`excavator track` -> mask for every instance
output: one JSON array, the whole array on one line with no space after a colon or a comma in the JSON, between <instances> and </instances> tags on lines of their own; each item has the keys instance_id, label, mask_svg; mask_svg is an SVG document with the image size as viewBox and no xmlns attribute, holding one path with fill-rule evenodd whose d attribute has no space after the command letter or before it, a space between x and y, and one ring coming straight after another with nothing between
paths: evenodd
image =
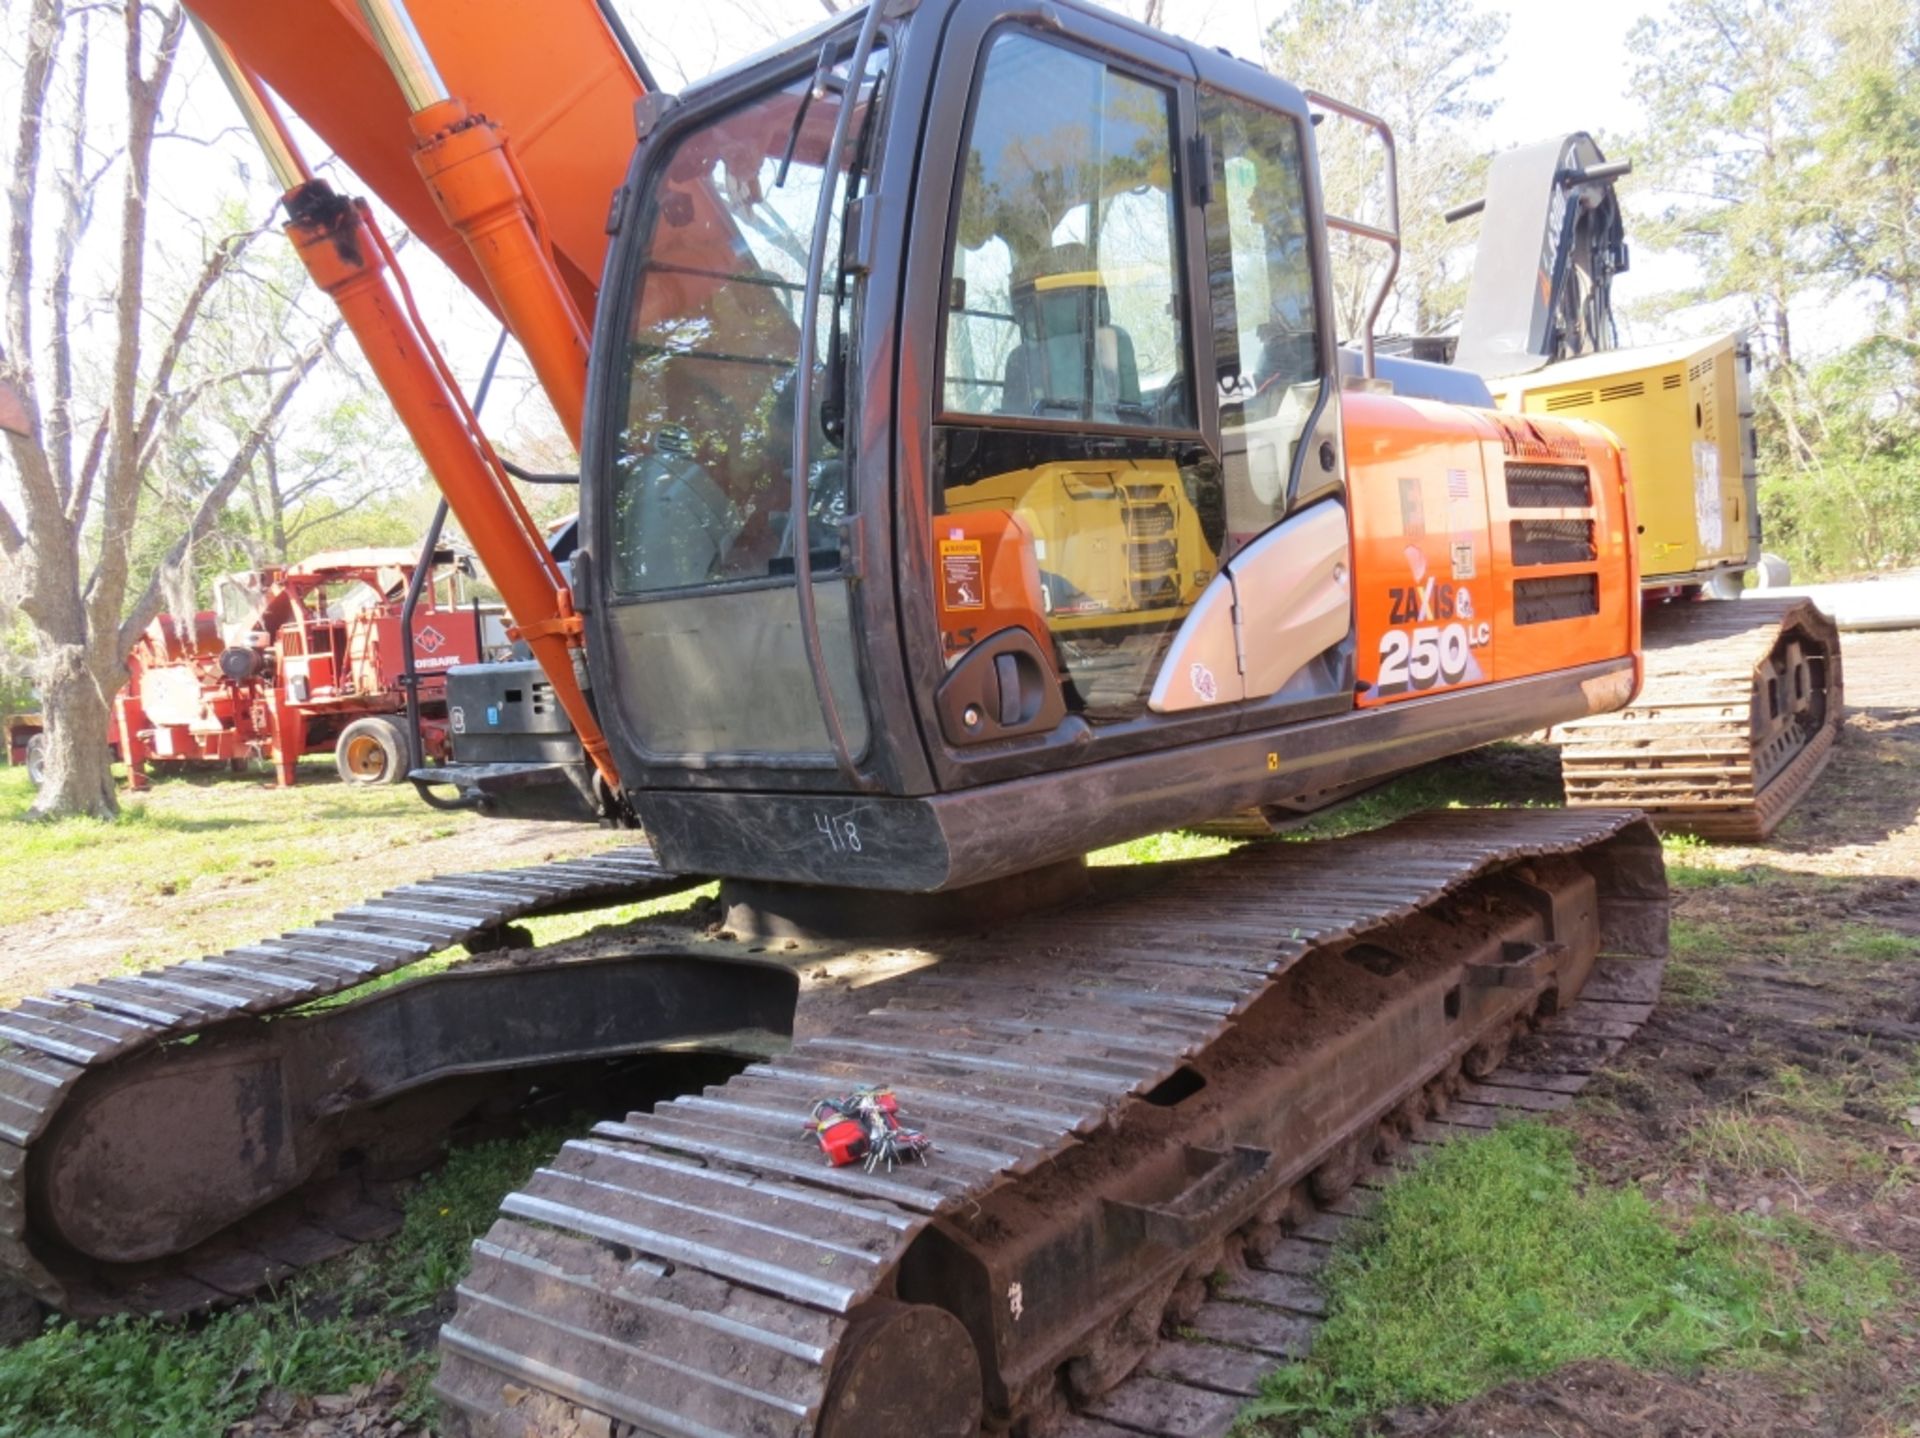
<instances>
[{"instance_id":1,"label":"excavator track","mask_svg":"<svg viewBox=\"0 0 1920 1438\"><path fill-rule=\"evenodd\" d=\"M862 1010L802 997L793 1048L713 1087L595 1127L505 1200L443 1331L439 1391L455 1432L493 1436L632 1431L676 1437L1017 1433L1098 1418L1130 1378L1211 1275L1258 1241L1269 1251L1312 1202L1336 1203L1379 1154L1500 1073L1514 1035L1568 1019L1597 964L1605 987L1665 951L1668 898L1657 835L1637 813L1593 811L1453 811L1314 846L1276 843L1126 881L1119 896L932 946ZM801 1124L814 1101L864 1084L886 1084L937 1145L927 1162L884 1171L828 1167ZM1244 1354L1224 1331L1188 1374L1216 1403ZM1600 1042L1622 1039L1645 1009L1614 1021Z\"/></svg>"},{"instance_id":2,"label":"excavator track","mask_svg":"<svg viewBox=\"0 0 1920 1438\"><path fill-rule=\"evenodd\" d=\"M459 943L481 951L523 937L504 927L515 919L666 894L701 882L661 870L647 847L630 847L571 862L435 878L398 887L319 923L253 945L139 974L71 985L0 1012L0 1271L11 1284L66 1314L185 1313L241 1298L280 1276L393 1228L399 1216L368 1173L431 1160L450 1124L503 1097L496 1086L545 1079L656 1047L731 1036L753 1048L781 1039L790 1021L793 981L769 985L760 971L705 961L697 974L653 958L562 964L480 962L362 994L375 981Z\"/></svg>"},{"instance_id":3,"label":"excavator track","mask_svg":"<svg viewBox=\"0 0 1920 1438\"><path fill-rule=\"evenodd\" d=\"M1307 1354L1326 1311L1320 1276L1349 1226L1364 1221L1394 1178L1446 1142L1483 1135L1499 1122L1534 1117L1565 1109L1651 1015L1666 965L1662 958L1612 956L1599 960L1577 1002L1516 1039L1505 1062L1481 1079L1462 1083L1446 1105L1402 1132L1383 1134L1374 1164L1360 1171L1344 1191L1296 1191L1282 1223L1250 1224L1236 1236L1216 1269L1177 1290L1161 1317L1160 1334L1127 1379L1081 1404L1075 1415L1054 1427L1049 1438L1228 1438L1244 1405L1259 1395L1270 1374Z\"/></svg>"},{"instance_id":4,"label":"excavator track","mask_svg":"<svg viewBox=\"0 0 1920 1438\"><path fill-rule=\"evenodd\" d=\"M1764 840L1811 786L1829 758L1844 719L1844 696L1839 629L1810 599L1741 600L1671 604L1649 611L1644 632L1645 682L1634 703L1625 709L1558 727L1565 792L1569 806L1633 806L1645 809L1662 829L1746 842Z\"/></svg>"}]
</instances>

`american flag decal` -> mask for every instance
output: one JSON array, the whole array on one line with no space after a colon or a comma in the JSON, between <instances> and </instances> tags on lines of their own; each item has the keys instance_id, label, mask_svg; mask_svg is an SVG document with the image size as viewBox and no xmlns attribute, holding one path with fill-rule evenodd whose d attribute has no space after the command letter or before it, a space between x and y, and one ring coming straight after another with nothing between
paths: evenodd
<instances>
[{"instance_id":1,"label":"american flag decal","mask_svg":"<svg viewBox=\"0 0 1920 1438\"><path fill-rule=\"evenodd\" d=\"M1451 468L1446 471L1447 494L1450 500L1467 501L1470 497L1470 488L1467 472L1463 469Z\"/></svg>"}]
</instances>

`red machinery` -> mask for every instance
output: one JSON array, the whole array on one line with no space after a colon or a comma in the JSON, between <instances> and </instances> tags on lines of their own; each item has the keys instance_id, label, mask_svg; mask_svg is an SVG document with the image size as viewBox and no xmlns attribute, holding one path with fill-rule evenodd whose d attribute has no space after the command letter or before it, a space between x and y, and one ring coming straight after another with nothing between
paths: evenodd
<instances>
[{"instance_id":1,"label":"red machinery","mask_svg":"<svg viewBox=\"0 0 1920 1438\"><path fill-rule=\"evenodd\" d=\"M273 759L281 787L293 785L300 755L333 750L342 779L356 783L397 782L409 766L402 608L417 554L400 549L357 549L323 553L294 566L224 576L216 582L215 609L196 613L189 623L164 615L154 621L129 658L130 680L116 698L115 729L134 790L147 787L145 765ZM423 755L442 759L448 746L444 672L454 665L478 662L504 640L498 609L478 607L470 597L470 564L451 550L440 550L421 593L413 625L413 661L418 674Z\"/></svg>"}]
</instances>

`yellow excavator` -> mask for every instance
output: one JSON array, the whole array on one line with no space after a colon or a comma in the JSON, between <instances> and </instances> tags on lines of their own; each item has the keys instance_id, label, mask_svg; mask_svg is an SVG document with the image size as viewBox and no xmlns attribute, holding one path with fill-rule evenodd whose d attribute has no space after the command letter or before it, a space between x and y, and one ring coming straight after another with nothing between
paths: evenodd
<instances>
[{"instance_id":1,"label":"yellow excavator","mask_svg":"<svg viewBox=\"0 0 1920 1438\"><path fill-rule=\"evenodd\" d=\"M442 1332L438 1387L453 1433L763 1438L1220 1432L1262 1371L1302 1343L1285 1257L1336 1218L1374 1162L1436 1122L1559 1103L1643 1021L1657 992L1669 908L1658 836L1631 810L1441 812L1345 841L1259 844L1217 860L1090 869L1087 852L1163 829L1354 787L1482 744L1621 709L1642 685L1641 537L1619 440L1593 421L1419 397L1458 372L1374 354L1381 285L1355 353L1335 345L1326 236L1344 230L1398 251L1397 227L1327 213L1319 190L1316 119L1392 134L1375 116L1076 0L874 0L673 96L659 93L611 7L593 0L188 0L215 62L284 191L288 238L345 319L508 606L529 659L448 674L454 763L417 773L434 801L608 825L634 842L581 860L393 887L320 923L172 967L70 985L0 1012L0 1269L28 1300L77 1315L204 1311L396 1224L390 1184L460 1133L627 1096L503 1201ZM538 528L429 335L370 207L315 177L279 107L291 107L514 334L580 451L580 523L561 553ZM686 892L717 879L717 900L574 944L530 949L519 918ZM1260 1304L1212 1311L1207 1276L1244 1258L1266 1266ZM381 981L457 944L477 956L445 971Z\"/></svg>"},{"instance_id":2,"label":"yellow excavator","mask_svg":"<svg viewBox=\"0 0 1920 1438\"><path fill-rule=\"evenodd\" d=\"M1743 333L1620 349L1609 287L1629 259L1614 181L1630 172L1630 162L1608 162L1590 136L1578 132L1504 152L1491 165L1486 196L1448 211L1450 221L1482 215L1480 235L1459 337L1433 356L1486 378L1496 404L1515 413L1593 418L1619 437L1629 456L1646 608L1646 681L1632 706L1558 727L1567 802L1573 805L1635 805L1655 816L1662 827L1723 839L1763 840L1810 787L1829 757L1845 716L1839 628L1810 599L1738 598L1743 576L1762 560L1750 348Z\"/></svg>"}]
</instances>

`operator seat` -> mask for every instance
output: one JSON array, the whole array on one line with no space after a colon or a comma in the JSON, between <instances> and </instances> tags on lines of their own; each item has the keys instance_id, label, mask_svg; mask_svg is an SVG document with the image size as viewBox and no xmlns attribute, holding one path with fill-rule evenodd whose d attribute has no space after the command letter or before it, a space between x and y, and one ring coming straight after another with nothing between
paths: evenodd
<instances>
[{"instance_id":1,"label":"operator seat","mask_svg":"<svg viewBox=\"0 0 1920 1438\"><path fill-rule=\"evenodd\" d=\"M1117 423L1140 419L1141 397L1134 343L1126 330L1112 323L1109 296L1099 271L1090 267L1086 245L1074 241L1054 246L1015 277L1011 299L1021 338L1005 365L1002 412L1027 417L1051 415Z\"/></svg>"}]
</instances>

